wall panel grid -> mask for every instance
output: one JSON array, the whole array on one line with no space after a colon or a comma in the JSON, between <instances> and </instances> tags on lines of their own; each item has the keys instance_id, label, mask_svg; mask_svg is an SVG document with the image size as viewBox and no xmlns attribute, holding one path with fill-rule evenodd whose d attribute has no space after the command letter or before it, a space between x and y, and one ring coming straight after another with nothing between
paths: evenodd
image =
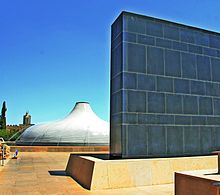
<instances>
[{"instance_id":1,"label":"wall panel grid","mask_svg":"<svg viewBox=\"0 0 220 195\"><path fill-rule=\"evenodd\" d=\"M111 152L112 156L119 156L123 158L136 157L176 156L208 154L214 150L220 149L220 127L220 34L218 33L158 19L125 12L123 12L112 25L111 58L111 104L110 108L111 112L110 117L111 127Z\"/></svg>"}]
</instances>

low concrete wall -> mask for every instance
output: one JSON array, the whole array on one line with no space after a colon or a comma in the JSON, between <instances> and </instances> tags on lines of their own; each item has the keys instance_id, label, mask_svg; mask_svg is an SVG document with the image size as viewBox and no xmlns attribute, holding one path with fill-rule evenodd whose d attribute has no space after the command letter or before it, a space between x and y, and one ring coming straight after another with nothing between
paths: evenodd
<instances>
[{"instance_id":1,"label":"low concrete wall","mask_svg":"<svg viewBox=\"0 0 220 195\"><path fill-rule=\"evenodd\" d=\"M93 175L93 171L95 162L95 158L89 157L91 158L80 158L77 156L73 156L70 158L69 159L66 171L67 174L70 175L78 181L80 181L80 184L84 187L88 189L92 188L91 187L92 179Z\"/></svg>"},{"instance_id":2,"label":"low concrete wall","mask_svg":"<svg viewBox=\"0 0 220 195\"><path fill-rule=\"evenodd\" d=\"M108 153L109 151L109 146L10 146L10 151L13 152L17 149L20 151L18 152L72 152L77 153L88 152L95 152Z\"/></svg>"},{"instance_id":3,"label":"low concrete wall","mask_svg":"<svg viewBox=\"0 0 220 195\"><path fill-rule=\"evenodd\" d=\"M195 171L191 174L179 173L175 173L175 195L191 195L189 194L198 195L219 195L220 193L220 187L213 185L216 182L220 182L220 175L212 174L210 173L216 173L216 171L207 173L204 170L204 175L205 177L197 175L192 174L195 173L197 172ZM213 175L214 175L214 177L210 176Z\"/></svg>"},{"instance_id":4,"label":"low concrete wall","mask_svg":"<svg viewBox=\"0 0 220 195\"><path fill-rule=\"evenodd\" d=\"M212 169L217 167L217 155L211 156L190 157L168 158L142 159L113 160L103 160L96 158L85 156L78 156L71 154L67 165L66 170L67 174L71 176L78 182L82 185L89 189L95 190L100 189L106 189L123 188L130 187L147 186L154 185L169 184L174 182L174 172L179 171L191 170ZM82 175L89 178L88 180L82 179Z\"/></svg>"}]
</instances>

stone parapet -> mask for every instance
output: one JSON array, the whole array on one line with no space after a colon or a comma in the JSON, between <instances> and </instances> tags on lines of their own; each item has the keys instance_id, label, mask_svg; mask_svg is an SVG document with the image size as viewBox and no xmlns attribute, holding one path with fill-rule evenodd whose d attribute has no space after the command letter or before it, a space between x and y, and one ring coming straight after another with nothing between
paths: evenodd
<instances>
[{"instance_id":1,"label":"stone parapet","mask_svg":"<svg viewBox=\"0 0 220 195\"><path fill-rule=\"evenodd\" d=\"M147 186L156 185L170 184L174 183L174 172L179 171L193 170L210 169L214 169L217 165L217 155L211 156L188 157L170 158L141 159L113 160L104 160L96 158L89 156L78 156L71 153L66 169L66 173L79 183L84 187L91 190L111 189L124 188Z\"/></svg>"},{"instance_id":2,"label":"stone parapet","mask_svg":"<svg viewBox=\"0 0 220 195\"><path fill-rule=\"evenodd\" d=\"M109 146L11 146L11 152L14 152L17 148L19 152L75 152L79 153L86 152L86 153L91 152L95 152L108 153L109 149Z\"/></svg>"}]
</instances>

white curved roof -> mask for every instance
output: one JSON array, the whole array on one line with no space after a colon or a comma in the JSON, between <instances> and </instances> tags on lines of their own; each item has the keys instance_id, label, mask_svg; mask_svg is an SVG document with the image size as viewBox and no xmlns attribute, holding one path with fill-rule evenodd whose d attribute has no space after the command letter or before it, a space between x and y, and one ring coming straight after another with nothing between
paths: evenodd
<instances>
[{"instance_id":1,"label":"white curved roof","mask_svg":"<svg viewBox=\"0 0 220 195\"><path fill-rule=\"evenodd\" d=\"M17 144L22 145L105 145L109 144L109 134L110 130L109 123L99 118L92 110L88 102L78 102L68 116L61 120L53 122L42 124L35 125L28 128L24 131L20 137L16 142Z\"/></svg>"}]
</instances>

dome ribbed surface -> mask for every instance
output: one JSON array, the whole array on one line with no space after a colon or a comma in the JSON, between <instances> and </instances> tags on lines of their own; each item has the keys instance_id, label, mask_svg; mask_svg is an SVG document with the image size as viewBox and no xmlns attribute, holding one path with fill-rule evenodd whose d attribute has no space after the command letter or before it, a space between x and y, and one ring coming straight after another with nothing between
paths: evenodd
<instances>
[{"instance_id":1,"label":"dome ribbed surface","mask_svg":"<svg viewBox=\"0 0 220 195\"><path fill-rule=\"evenodd\" d=\"M20 137L16 142L17 145L109 145L109 134L110 130L109 123L99 118L92 110L88 102L78 102L68 116L63 119L58 121L35 125L28 128L24 131Z\"/></svg>"}]
</instances>

